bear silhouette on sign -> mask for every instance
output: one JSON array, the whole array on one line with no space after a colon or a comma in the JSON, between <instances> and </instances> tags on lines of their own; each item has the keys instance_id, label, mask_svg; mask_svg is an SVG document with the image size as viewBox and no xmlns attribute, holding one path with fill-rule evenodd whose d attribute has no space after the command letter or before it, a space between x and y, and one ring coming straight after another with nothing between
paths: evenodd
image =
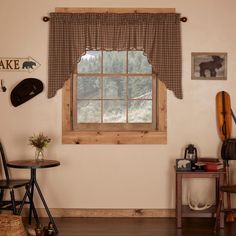
<instances>
[{"instance_id":1,"label":"bear silhouette on sign","mask_svg":"<svg viewBox=\"0 0 236 236\"><path fill-rule=\"evenodd\" d=\"M33 66L36 66L36 63L33 61L25 61L22 66L22 69L26 69L24 68L29 69L33 69Z\"/></svg>"},{"instance_id":2,"label":"bear silhouette on sign","mask_svg":"<svg viewBox=\"0 0 236 236\"><path fill-rule=\"evenodd\" d=\"M213 60L205 62L203 62L199 64L200 70L200 76L202 77L206 77L206 74L205 74L208 69L210 72L210 76L212 77L216 77L217 73L217 71L216 70L221 68L223 66L222 62L223 64L224 59L218 56L213 55L212 58Z\"/></svg>"}]
</instances>

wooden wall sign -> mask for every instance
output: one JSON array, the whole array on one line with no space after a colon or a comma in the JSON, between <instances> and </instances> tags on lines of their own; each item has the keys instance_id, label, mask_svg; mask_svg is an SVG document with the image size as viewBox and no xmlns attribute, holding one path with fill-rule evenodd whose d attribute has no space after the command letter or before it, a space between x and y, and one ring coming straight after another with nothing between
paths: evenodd
<instances>
[{"instance_id":1,"label":"wooden wall sign","mask_svg":"<svg viewBox=\"0 0 236 236\"><path fill-rule=\"evenodd\" d=\"M15 57L10 58L4 57L0 57L0 72L29 72L29 73L37 69L40 65L36 60L29 56L30 57L22 58L13 58Z\"/></svg>"}]
</instances>

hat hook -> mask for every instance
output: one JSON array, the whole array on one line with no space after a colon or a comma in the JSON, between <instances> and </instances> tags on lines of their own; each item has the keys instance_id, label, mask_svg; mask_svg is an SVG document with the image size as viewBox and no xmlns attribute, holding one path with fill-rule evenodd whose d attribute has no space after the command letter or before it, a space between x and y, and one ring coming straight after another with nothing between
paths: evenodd
<instances>
[{"instance_id":1,"label":"hat hook","mask_svg":"<svg viewBox=\"0 0 236 236\"><path fill-rule=\"evenodd\" d=\"M2 92L6 92L7 88L3 85L3 80L1 78L1 88Z\"/></svg>"}]
</instances>

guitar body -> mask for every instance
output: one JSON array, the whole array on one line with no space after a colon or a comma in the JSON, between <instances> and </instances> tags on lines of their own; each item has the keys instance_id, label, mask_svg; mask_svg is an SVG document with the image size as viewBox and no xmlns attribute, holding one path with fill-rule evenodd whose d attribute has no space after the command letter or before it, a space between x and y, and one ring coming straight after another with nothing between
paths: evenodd
<instances>
[{"instance_id":1,"label":"guitar body","mask_svg":"<svg viewBox=\"0 0 236 236\"><path fill-rule=\"evenodd\" d=\"M231 108L231 106L230 96L227 92L223 91L221 91L217 93L216 98L216 114L218 133L222 141L226 139L227 138L231 138L232 128Z\"/></svg>"}]
</instances>

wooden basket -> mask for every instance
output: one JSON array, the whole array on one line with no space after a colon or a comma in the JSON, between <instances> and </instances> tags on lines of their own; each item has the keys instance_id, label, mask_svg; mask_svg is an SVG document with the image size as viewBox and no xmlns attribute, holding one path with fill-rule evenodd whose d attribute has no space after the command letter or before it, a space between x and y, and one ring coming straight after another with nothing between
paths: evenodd
<instances>
[{"instance_id":1,"label":"wooden basket","mask_svg":"<svg viewBox=\"0 0 236 236\"><path fill-rule=\"evenodd\" d=\"M21 216L15 215L0 214L0 235L3 236L27 236L22 220Z\"/></svg>"}]
</instances>

